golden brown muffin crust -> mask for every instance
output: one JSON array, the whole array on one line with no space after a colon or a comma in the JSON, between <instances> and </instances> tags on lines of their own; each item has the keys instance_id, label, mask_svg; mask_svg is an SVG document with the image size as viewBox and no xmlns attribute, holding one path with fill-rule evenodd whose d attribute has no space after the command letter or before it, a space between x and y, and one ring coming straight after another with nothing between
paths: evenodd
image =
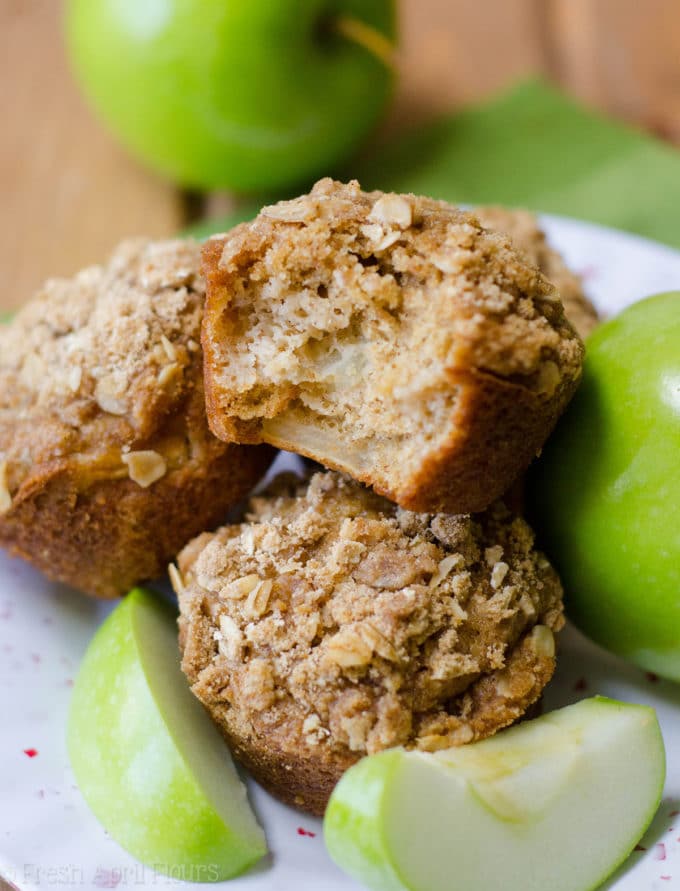
<instances>
[{"instance_id":1,"label":"golden brown muffin crust","mask_svg":"<svg viewBox=\"0 0 680 891\"><path fill-rule=\"evenodd\" d=\"M323 472L304 482L279 477L271 490L252 499L246 521L203 536L188 545L179 558L178 588L183 671L240 759L269 790L286 801L320 814L337 779L359 757L399 744L431 751L483 738L517 719L538 699L554 668L554 632L563 626L560 583L546 559L533 548L533 533L522 519L512 517L500 502L480 517L417 514L404 511L339 473Z\"/></svg>"},{"instance_id":2,"label":"golden brown muffin crust","mask_svg":"<svg viewBox=\"0 0 680 891\"><path fill-rule=\"evenodd\" d=\"M362 192L357 183L341 184L322 179L309 195L263 209L257 219L207 243L203 255L208 287L203 336L208 414L212 430L225 441L266 442L290 449L347 472L408 509L457 511L482 510L510 484L538 451L579 380L583 347L564 314L557 292L538 269L512 248L507 238L484 229L474 216L427 198Z\"/></svg>"},{"instance_id":3,"label":"golden brown muffin crust","mask_svg":"<svg viewBox=\"0 0 680 891\"><path fill-rule=\"evenodd\" d=\"M269 452L226 446L210 435L205 416L199 339L205 287L198 273L200 246L192 241L151 242L139 240L122 243L107 265L87 268L71 279L51 279L0 334L0 544L29 559L50 576L101 596L119 595L139 581L159 574L167 561L193 535L223 519L226 506L246 494L267 466Z\"/></svg>"}]
</instances>

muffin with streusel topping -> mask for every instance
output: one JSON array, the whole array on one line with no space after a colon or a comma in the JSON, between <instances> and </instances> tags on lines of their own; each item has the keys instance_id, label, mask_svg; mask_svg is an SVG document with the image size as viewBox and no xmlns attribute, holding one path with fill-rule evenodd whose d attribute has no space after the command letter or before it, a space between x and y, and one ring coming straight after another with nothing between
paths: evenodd
<instances>
[{"instance_id":1,"label":"muffin with streusel topping","mask_svg":"<svg viewBox=\"0 0 680 891\"><path fill-rule=\"evenodd\" d=\"M456 512L481 511L502 494L537 454L579 382L584 346L565 315L557 290L525 254L515 250L506 236L485 229L474 215L428 198L362 191L357 183L341 184L328 179L318 182L310 194L263 209L255 220L207 242L203 253L207 292L203 331L208 419L212 430L224 441L273 444L349 474L409 510Z\"/></svg>"},{"instance_id":2,"label":"muffin with streusel topping","mask_svg":"<svg viewBox=\"0 0 680 891\"><path fill-rule=\"evenodd\" d=\"M319 815L342 772L364 755L398 745L430 751L482 739L517 720L538 700L555 667L555 633L563 626L561 585L545 557L535 550L531 528L498 502L481 515L417 514L403 510L340 473L319 472L306 482L290 476L278 478L269 490L253 498L243 521L201 536L184 548L173 576L180 603L180 637L184 671L196 696L203 702L239 760L278 798Z\"/></svg>"},{"instance_id":3,"label":"muffin with streusel topping","mask_svg":"<svg viewBox=\"0 0 680 891\"><path fill-rule=\"evenodd\" d=\"M51 279L8 325L0 326L0 545L30 561L51 577L97 596L112 597L125 593L132 585L160 574L167 563L191 537L223 520L228 507L247 493L263 473L271 457L271 450L223 444L210 433L205 415L200 334L205 289L199 274L200 245L191 241L152 242L139 240L122 243L106 265L87 268L71 279Z\"/></svg>"}]
</instances>

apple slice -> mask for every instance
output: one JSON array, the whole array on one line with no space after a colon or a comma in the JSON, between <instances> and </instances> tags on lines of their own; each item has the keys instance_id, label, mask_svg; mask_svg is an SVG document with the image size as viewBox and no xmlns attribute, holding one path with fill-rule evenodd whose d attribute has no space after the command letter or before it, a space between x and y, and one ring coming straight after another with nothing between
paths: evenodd
<instances>
[{"instance_id":1,"label":"apple slice","mask_svg":"<svg viewBox=\"0 0 680 891\"><path fill-rule=\"evenodd\" d=\"M342 777L331 798L324 821L325 842L334 861L373 891L461 891L584 891L597 887L626 858L653 818L661 797L665 775L665 753L660 729L653 709L596 697L522 724L476 744L431 754L394 749L362 760Z\"/></svg>"},{"instance_id":2,"label":"apple slice","mask_svg":"<svg viewBox=\"0 0 680 891\"><path fill-rule=\"evenodd\" d=\"M89 646L76 681L69 715L68 748L75 776L86 801L109 833L136 858L158 871L191 881L217 881L237 875L266 854L265 837L255 818L224 741L197 700L193 696L180 669L176 625L172 609L147 591L135 588L104 622Z\"/></svg>"}]
</instances>

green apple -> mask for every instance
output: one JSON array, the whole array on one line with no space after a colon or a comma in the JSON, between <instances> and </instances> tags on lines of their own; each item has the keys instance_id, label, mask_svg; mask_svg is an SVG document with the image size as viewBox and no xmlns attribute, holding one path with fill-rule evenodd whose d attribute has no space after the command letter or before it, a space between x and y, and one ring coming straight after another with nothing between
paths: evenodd
<instances>
[{"instance_id":1,"label":"green apple","mask_svg":"<svg viewBox=\"0 0 680 891\"><path fill-rule=\"evenodd\" d=\"M324 821L325 840L331 856L348 873L374 891L586 891L597 887L629 854L646 829L658 807L665 779L665 754L660 729L653 709L597 697L526 722L481 742L432 754L394 749L362 760L344 775L332 795Z\"/></svg>"},{"instance_id":2,"label":"green apple","mask_svg":"<svg viewBox=\"0 0 680 891\"><path fill-rule=\"evenodd\" d=\"M227 748L211 720L191 692L180 668L175 616L171 608L147 591L135 589L106 619L89 646L75 684L69 717L68 746L71 763L81 792L109 834L140 861L158 871L194 881L219 881L240 873L267 853L264 835L253 814Z\"/></svg>"},{"instance_id":3,"label":"green apple","mask_svg":"<svg viewBox=\"0 0 680 891\"><path fill-rule=\"evenodd\" d=\"M567 613L579 628L598 643L656 673L680 682L680 292L654 296L635 304L598 328L588 340L583 383L529 476L528 507L542 545L559 570L565 585Z\"/></svg>"},{"instance_id":4,"label":"green apple","mask_svg":"<svg viewBox=\"0 0 680 891\"><path fill-rule=\"evenodd\" d=\"M127 147L158 170L188 186L261 191L296 184L319 174L326 174L352 153L376 122L392 92L393 70L390 57L395 31L395 0L68 0L66 23L67 40L76 75L96 110Z\"/></svg>"}]
</instances>

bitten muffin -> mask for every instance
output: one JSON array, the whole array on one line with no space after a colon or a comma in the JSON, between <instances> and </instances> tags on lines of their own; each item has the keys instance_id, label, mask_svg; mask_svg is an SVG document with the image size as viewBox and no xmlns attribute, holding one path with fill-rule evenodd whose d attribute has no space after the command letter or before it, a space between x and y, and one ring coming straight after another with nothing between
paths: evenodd
<instances>
[{"instance_id":1,"label":"bitten muffin","mask_svg":"<svg viewBox=\"0 0 680 891\"><path fill-rule=\"evenodd\" d=\"M568 268L562 256L548 244L546 236L534 214L524 210L512 210L501 207L484 207L475 208L475 213L484 227L501 232L509 236L514 246L520 250L543 272L547 279L555 285L560 296L567 317L581 337L585 338L599 323L598 313L591 301L585 295L580 277Z\"/></svg>"},{"instance_id":2,"label":"bitten muffin","mask_svg":"<svg viewBox=\"0 0 680 891\"><path fill-rule=\"evenodd\" d=\"M362 192L357 182L344 185L325 179L303 197L264 208L255 220L207 242L204 252L207 296L203 335L208 416L212 431L223 440L248 443L268 442L346 472L407 509L456 513L482 510L503 492L538 452L580 380L583 345L566 318L555 288L504 236L485 230L474 216L439 202L413 196Z\"/></svg>"},{"instance_id":3,"label":"bitten muffin","mask_svg":"<svg viewBox=\"0 0 680 891\"><path fill-rule=\"evenodd\" d=\"M197 243L130 241L119 246L107 265L88 268L71 279L50 280L0 333L0 545L31 562L51 577L103 598L123 594L136 582L159 575L181 547L193 536L225 519L226 508L246 494L265 471L271 456L271 449L227 445L210 434L205 414L199 339L205 289L198 275L200 248Z\"/></svg>"},{"instance_id":4,"label":"bitten muffin","mask_svg":"<svg viewBox=\"0 0 680 891\"><path fill-rule=\"evenodd\" d=\"M279 477L268 491L252 499L245 521L199 537L179 555L179 570L172 573L179 599L182 665L196 696L203 702L237 757L268 790L286 802L320 815L340 774L361 757L397 745L430 751L483 739L519 718L538 698L555 669L555 633L563 624L560 581L546 559L534 549L531 529L499 502L478 517L406 512L340 473L320 472L305 483L294 477Z\"/></svg>"}]
</instances>

